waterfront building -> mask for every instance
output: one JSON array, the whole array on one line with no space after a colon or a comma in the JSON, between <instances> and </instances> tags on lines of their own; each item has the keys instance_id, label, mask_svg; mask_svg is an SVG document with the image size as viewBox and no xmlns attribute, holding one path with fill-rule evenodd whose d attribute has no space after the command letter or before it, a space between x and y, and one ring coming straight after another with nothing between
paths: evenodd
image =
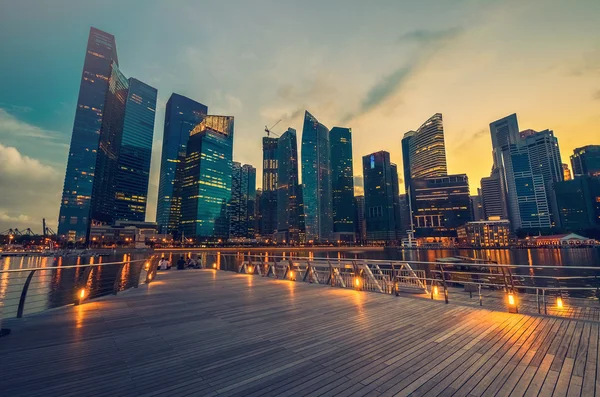
<instances>
[{"instance_id":1,"label":"waterfront building","mask_svg":"<svg viewBox=\"0 0 600 397\"><path fill-rule=\"evenodd\" d=\"M255 235L257 238L261 236L262 224L262 210L261 206L262 200L262 188L257 188L256 192L255 203L255 209L254 213L255 219L254 225Z\"/></svg>"},{"instance_id":2,"label":"waterfront building","mask_svg":"<svg viewBox=\"0 0 600 397\"><path fill-rule=\"evenodd\" d=\"M390 154L385 151L380 151L364 156L363 157L363 171L365 199L365 214L366 222L367 240L372 243L396 243L399 237L401 224L400 215L397 168L390 160Z\"/></svg>"},{"instance_id":3,"label":"waterfront building","mask_svg":"<svg viewBox=\"0 0 600 397\"><path fill-rule=\"evenodd\" d=\"M97 155L99 146L99 140L109 82L113 65L118 65L116 43L113 35L92 27L89 34L79 91L62 195L57 232L60 238L64 238L74 241L85 241L87 236L90 222L90 213Z\"/></svg>"},{"instance_id":4,"label":"waterfront building","mask_svg":"<svg viewBox=\"0 0 600 397\"><path fill-rule=\"evenodd\" d=\"M414 156L414 140L415 131L410 131L405 133L401 142L402 153L403 167L404 180L405 186L405 192L408 194L410 190L411 172L411 160Z\"/></svg>"},{"instance_id":5,"label":"waterfront building","mask_svg":"<svg viewBox=\"0 0 600 397\"><path fill-rule=\"evenodd\" d=\"M276 242L291 244L304 242L304 231L301 227L301 206L299 194L300 184L299 186L298 163L298 158L296 130L292 128L288 128L281 136L278 140L277 157L277 227Z\"/></svg>"},{"instance_id":6,"label":"waterfront building","mask_svg":"<svg viewBox=\"0 0 600 397\"><path fill-rule=\"evenodd\" d=\"M574 149L574 154L570 157L572 166L573 174L575 178L585 175L592 176L600 176L600 145L589 145L582 147Z\"/></svg>"},{"instance_id":7,"label":"waterfront building","mask_svg":"<svg viewBox=\"0 0 600 397\"><path fill-rule=\"evenodd\" d=\"M501 180L500 168L495 168L489 177L485 177L481 179L481 196L485 217L484 219L490 219L495 218L504 219L508 219L508 217L505 192L503 190L503 184Z\"/></svg>"},{"instance_id":8,"label":"waterfront building","mask_svg":"<svg viewBox=\"0 0 600 397\"><path fill-rule=\"evenodd\" d=\"M563 180L566 181L572 180L573 178L570 170L568 164L563 163L562 165L563 171Z\"/></svg>"},{"instance_id":9,"label":"waterfront building","mask_svg":"<svg viewBox=\"0 0 600 397\"><path fill-rule=\"evenodd\" d=\"M471 217L473 221L481 221L486 220L485 212L483 204L481 189L478 189L478 194L471 196L471 205L472 215Z\"/></svg>"},{"instance_id":10,"label":"waterfront building","mask_svg":"<svg viewBox=\"0 0 600 397\"><path fill-rule=\"evenodd\" d=\"M485 248L508 247L510 242L510 222L507 220L486 220L482 221L475 221L469 222L457 228L458 243L462 245L477 248Z\"/></svg>"},{"instance_id":11,"label":"waterfront building","mask_svg":"<svg viewBox=\"0 0 600 397\"><path fill-rule=\"evenodd\" d=\"M201 122L207 114L207 106L181 95L173 93L169 99L166 106L160 173L156 220L158 224L160 234L173 234L177 236L179 232L181 219L181 200L183 177L183 167L187 151L187 145L191 131Z\"/></svg>"},{"instance_id":12,"label":"waterfront building","mask_svg":"<svg viewBox=\"0 0 600 397\"><path fill-rule=\"evenodd\" d=\"M367 240L366 224L365 209L365 199L364 195L354 196L355 220L354 224L355 226L355 232L356 242L359 244L365 244Z\"/></svg>"},{"instance_id":13,"label":"waterfront building","mask_svg":"<svg viewBox=\"0 0 600 397\"><path fill-rule=\"evenodd\" d=\"M253 166L246 164L243 165L238 162L232 162L231 198L229 204L229 237L232 239L253 239L255 236L255 219L256 181L256 170Z\"/></svg>"},{"instance_id":14,"label":"waterfront building","mask_svg":"<svg viewBox=\"0 0 600 397\"><path fill-rule=\"evenodd\" d=\"M409 200L409 194L402 194L399 196L400 214L401 225L400 228L400 234L402 238L406 237L412 229L411 222L411 216Z\"/></svg>"},{"instance_id":15,"label":"waterfront building","mask_svg":"<svg viewBox=\"0 0 600 397\"><path fill-rule=\"evenodd\" d=\"M584 232L590 229L596 229L600 231L600 177L592 177L584 175L569 181L561 182L554 184L554 195L559 216L560 226L563 230Z\"/></svg>"},{"instance_id":16,"label":"waterfront building","mask_svg":"<svg viewBox=\"0 0 600 397\"><path fill-rule=\"evenodd\" d=\"M214 116L210 115L190 131L183 171L181 214L181 230L187 238L193 238L197 241L202 240L222 240L227 238L229 233L229 224L227 206L231 199L232 177L232 164L234 125L234 118L230 116Z\"/></svg>"},{"instance_id":17,"label":"waterfront building","mask_svg":"<svg viewBox=\"0 0 600 397\"><path fill-rule=\"evenodd\" d=\"M330 132L331 174L332 193L333 239L339 241L354 242L355 238L354 233L354 186L352 152L352 132L350 128L333 127Z\"/></svg>"},{"instance_id":18,"label":"waterfront building","mask_svg":"<svg viewBox=\"0 0 600 397\"><path fill-rule=\"evenodd\" d=\"M134 78L130 78L126 104L122 138L115 181L115 192L114 219L119 220L145 222L152 148L157 95L156 89Z\"/></svg>"},{"instance_id":19,"label":"waterfront building","mask_svg":"<svg viewBox=\"0 0 600 397\"><path fill-rule=\"evenodd\" d=\"M466 174L458 174L436 177L413 179L412 184L413 197L412 206L416 238L439 237L456 238L456 228L472 220L471 213L468 178Z\"/></svg>"},{"instance_id":20,"label":"waterfront building","mask_svg":"<svg viewBox=\"0 0 600 397\"><path fill-rule=\"evenodd\" d=\"M278 167L277 158L278 138L263 137L262 141L263 151L263 168L262 191L260 208L261 226L259 233L262 237L268 239L272 238L277 229L277 187Z\"/></svg>"},{"instance_id":21,"label":"waterfront building","mask_svg":"<svg viewBox=\"0 0 600 397\"><path fill-rule=\"evenodd\" d=\"M331 185L330 150L330 131L306 110L304 120L302 140L302 175L306 241L325 242L332 239L333 223Z\"/></svg>"}]
</instances>

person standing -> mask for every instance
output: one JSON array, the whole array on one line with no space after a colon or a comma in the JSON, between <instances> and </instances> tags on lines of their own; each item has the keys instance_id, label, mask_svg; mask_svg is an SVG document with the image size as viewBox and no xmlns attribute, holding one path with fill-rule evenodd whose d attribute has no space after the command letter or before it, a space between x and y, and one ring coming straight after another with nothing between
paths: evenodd
<instances>
[{"instance_id":1,"label":"person standing","mask_svg":"<svg viewBox=\"0 0 600 397\"><path fill-rule=\"evenodd\" d=\"M179 260L177 262L177 269L180 270L184 270L185 268L186 262L183 256L181 256Z\"/></svg>"}]
</instances>

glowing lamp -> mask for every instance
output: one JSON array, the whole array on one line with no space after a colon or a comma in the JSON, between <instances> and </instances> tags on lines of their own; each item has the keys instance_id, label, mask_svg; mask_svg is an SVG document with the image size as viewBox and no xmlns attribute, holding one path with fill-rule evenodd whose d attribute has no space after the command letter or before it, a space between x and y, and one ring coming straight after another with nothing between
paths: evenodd
<instances>
[{"instance_id":1,"label":"glowing lamp","mask_svg":"<svg viewBox=\"0 0 600 397\"><path fill-rule=\"evenodd\" d=\"M356 278L355 280L355 284L358 288L360 286L360 282L359 278Z\"/></svg>"},{"instance_id":2,"label":"glowing lamp","mask_svg":"<svg viewBox=\"0 0 600 397\"><path fill-rule=\"evenodd\" d=\"M510 306L514 306L515 304L515 299L514 294L510 293L508 295L508 302Z\"/></svg>"},{"instance_id":3,"label":"glowing lamp","mask_svg":"<svg viewBox=\"0 0 600 397\"><path fill-rule=\"evenodd\" d=\"M145 265L145 269L146 271L149 270L150 263L148 262L146 262Z\"/></svg>"},{"instance_id":4,"label":"glowing lamp","mask_svg":"<svg viewBox=\"0 0 600 397\"><path fill-rule=\"evenodd\" d=\"M291 269L289 273L290 279L291 280L293 281L294 277L294 271L292 270Z\"/></svg>"},{"instance_id":5,"label":"glowing lamp","mask_svg":"<svg viewBox=\"0 0 600 397\"><path fill-rule=\"evenodd\" d=\"M253 273L253 268L254 267L250 266L248 268L248 273Z\"/></svg>"},{"instance_id":6,"label":"glowing lamp","mask_svg":"<svg viewBox=\"0 0 600 397\"><path fill-rule=\"evenodd\" d=\"M213 268L216 269L217 268L217 264L215 263L213 263Z\"/></svg>"},{"instance_id":7,"label":"glowing lamp","mask_svg":"<svg viewBox=\"0 0 600 397\"><path fill-rule=\"evenodd\" d=\"M86 294L86 290L82 288L79 292L79 298L80 300L84 299Z\"/></svg>"},{"instance_id":8,"label":"glowing lamp","mask_svg":"<svg viewBox=\"0 0 600 397\"><path fill-rule=\"evenodd\" d=\"M147 277L148 277L148 280L152 280L152 276L153 277L152 273L149 273Z\"/></svg>"},{"instance_id":9,"label":"glowing lamp","mask_svg":"<svg viewBox=\"0 0 600 397\"><path fill-rule=\"evenodd\" d=\"M556 304L558 309L562 309L563 307L563 302L562 297L558 296L556 300Z\"/></svg>"},{"instance_id":10,"label":"glowing lamp","mask_svg":"<svg viewBox=\"0 0 600 397\"><path fill-rule=\"evenodd\" d=\"M434 296L438 296L439 294L439 290L438 286L433 286L433 294Z\"/></svg>"}]
</instances>

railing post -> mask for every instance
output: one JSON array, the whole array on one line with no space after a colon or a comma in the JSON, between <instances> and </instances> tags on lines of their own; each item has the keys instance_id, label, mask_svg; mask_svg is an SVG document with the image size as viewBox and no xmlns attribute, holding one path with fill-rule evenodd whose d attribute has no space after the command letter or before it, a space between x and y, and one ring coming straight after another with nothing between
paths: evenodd
<instances>
[{"instance_id":1,"label":"railing post","mask_svg":"<svg viewBox=\"0 0 600 397\"><path fill-rule=\"evenodd\" d=\"M118 270L117 271L113 285L113 290L112 294L115 295L117 295L120 283L120 280L125 263L124 263L120 265ZM139 281L139 276L138 278L138 283Z\"/></svg>"},{"instance_id":2,"label":"railing post","mask_svg":"<svg viewBox=\"0 0 600 397\"><path fill-rule=\"evenodd\" d=\"M26 299L27 292L32 278L36 270L32 270L27 277L27 278L24 284L20 298L17 313L17 318L21 318L23 315L24 307Z\"/></svg>"},{"instance_id":3,"label":"railing post","mask_svg":"<svg viewBox=\"0 0 600 397\"><path fill-rule=\"evenodd\" d=\"M444 269L442 264L440 264L439 267L441 275L443 287L444 287L444 295L445 303L448 304L449 302L449 293L447 288L447 284L445 278Z\"/></svg>"},{"instance_id":4,"label":"railing post","mask_svg":"<svg viewBox=\"0 0 600 397\"><path fill-rule=\"evenodd\" d=\"M479 303L481 307L482 305L482 297L481 288L481 284L478 284L478 289L479 299Z\"/></svg>"},{"instance_id":5,"label":"railing post","mask_svg":"<svg viewBox=\"0 0 600 397\"><path fill-rule=\"evenodd\" d=\"M74 304L74 305L78 305L82 303L86 296L85 295L81 296L79 292L80 290L84 290L87 286L87 283L89 279L89 277L93 268L92 266L88 266L84 271L81 284L78 285L78 288L76 288L76 293L77 299L75 299Z\"/></svg>"}]
</instances>

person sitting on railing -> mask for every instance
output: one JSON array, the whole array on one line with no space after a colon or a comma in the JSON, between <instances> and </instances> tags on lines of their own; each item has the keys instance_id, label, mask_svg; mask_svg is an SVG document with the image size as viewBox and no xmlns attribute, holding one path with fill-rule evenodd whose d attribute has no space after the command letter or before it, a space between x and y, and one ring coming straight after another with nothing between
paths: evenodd
<instances>
[{"instance_id":1,"label":"person sitting on railing","mask_svg":"<svg viewBox=\"0 0 600 397\"><path fill-rule=\"evenodd\" d=\"M159 262L159 270L167 270L170 268L168 260L166 260L163 256Z\"/></svg>"},{"instance_id":2,"label":"person sitting on railing","mask_svg":"<svg viewBox=\"0 0 600 397\"><path fill-rule=\"evenodd\" d=\"M181 256L179 260L177 262L177 269L180 270L184 270L186 265L186 262L183 256Z\"/></svg>"}]
</instances>

